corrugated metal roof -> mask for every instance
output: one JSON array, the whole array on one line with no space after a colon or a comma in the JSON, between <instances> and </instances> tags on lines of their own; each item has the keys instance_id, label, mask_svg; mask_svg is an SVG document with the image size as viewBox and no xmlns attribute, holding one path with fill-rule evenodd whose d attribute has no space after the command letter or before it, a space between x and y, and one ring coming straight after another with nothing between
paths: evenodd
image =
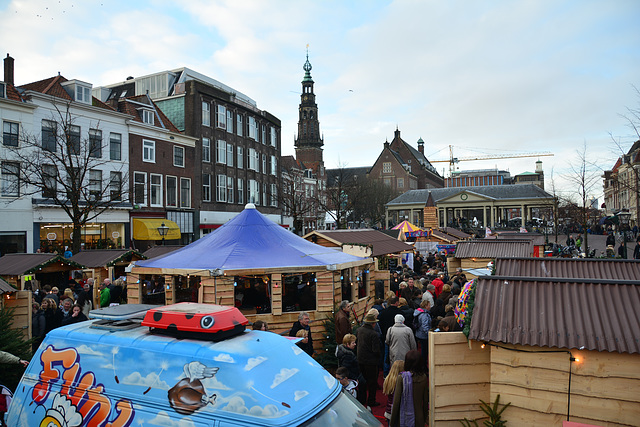
<instances>
[{"instance_id":1,"label":"corrugated metal roof","mask_svg":"<svg viewBox=\"0 0 640 427\"><path fill-rule=\"evenodd\" d=\"M532 240L484 239L475 239L457 243L455 255L456 258L487 258L510 257L529 257L533 255L534 246Z\"/></svg>"},{"instance_id":2,"label":"corrugated metal roof","mask_svg":"<svg viewBox=\"0 0 640 427\"><path fill-rule=\"evenodd\" d=\"M142 254L148 259L149 259L161 256L167 254L183 247L183 245L169 245L165 246L155 246L147 250Z\"/></svg>"},{"instance_id":3,"label":"corrugated metal roof","mask_svg":"<svg viewBox=\"0 0 640 427\"><path fill-rule=\"evenodd\" d=\"M588 350L628 353L640 353L640 347L640 287L640 281L597 281L585 279L555 279L484 276L477 279L475 305L472 316L469 338L481 341L534 346L566 348L584 348Z\"/></svg>"},{"instance_id":4,"label":"corrugated metal roof","mask_svg":"<svg viewBox=\"0 0 640 427\"><path fill-rule=\"evenodd\" d=\"M527 240L532 240L534 245L541 246L545 245L545 237L543 234L534 232L528 233L522 233L514 231L508 232L497 232L497 239L504 239Z\"/></svg>"},{"instance_id":5,"label":"corrugated metal roof","mask_svg":"<svg viewBox=\"0 0 640 427\"><path fill-rule=\"evenodd\" d=\"M107 249L103 250L83 250L69 259L90 268L107 267L113 266L116 262L144 259L144 255L134 250L122 249Z\"/></svg>"},{"instance_id":6,"label":"corrugated metal roof","mask_svg":"<svg viewBox=\"0 0 640 427\"><path fill-rule=\"evenodd\" d=\"M0 294L1 294L9 292L15 292L18 290L1 278L0 279Z\"/></svg>"},{"instance_id":7,"label":"corrugated metal roof","mask_svg":"<svg viewBox=\"0 0 640 427\"><path fill-rule=\"evenodd\" d=\"M442 227L444 228L440 228L440 231L458 238L461 239L467 239L473 236L471 236L471 235L452 227Z\"/></svg>"},{"instance_id":8,"label":"corrugated metal roof","mask_svg":"<svg viewBox=\"0 0 640 427\"><path fill-rule=\"evenodd\" d=\"M640 280L640 261L634 260L624 260L589 258L498 258L495 263L496 275L503 276L528 277L591 279L614 280Z\"/></svg>"},{"instance_id":9,"label":"corrugated metal roof","mask_svg":"<svg viewBox=\"0 0 640 427\"><path fill-rule=\"evenodd\" d=\"M372 256L375 257L387 254L391 254L406 251L413 251L414 247L391 237L377 230L369 229L352 229L348 230L317 230L312 233L314 233L332 240L345 244L351 243L372 245Z\"/></svg>"},{"instance_id":10,"label":"corrugated metal roof","mask_svg":"<svg viewBox=\"0 0 640 427\"><path fill-rule=\"evenodd\" d=\"M11 254L6 254L0 258L0 275L9 276L13 276L27 274L34 271L34 269L46 266L54 262L61 262L79 268L83 268L83 266L70 261L56 254L48 253L36 253L32 254L16 253Z\"/></svg>"}]
</instances>

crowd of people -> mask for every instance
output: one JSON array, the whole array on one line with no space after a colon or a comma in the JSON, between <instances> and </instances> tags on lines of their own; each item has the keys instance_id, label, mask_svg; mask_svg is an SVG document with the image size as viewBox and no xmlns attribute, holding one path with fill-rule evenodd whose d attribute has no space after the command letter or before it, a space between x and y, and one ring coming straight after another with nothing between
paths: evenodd
<instances>
[{"instance_id":1,"label":"crowd of people","mask_svg":"<svg viewBox=\"0 0 640 427\"><path fill-rule=\"evenodd\" d=\"M424 259L418 253L414 259L414 270L406 266L392 272L390 290L384 299L376 299L373 306L364 317L361 324L353 335L349 301L341 301L335 316L338 368L335 375L346 391L352 394L367 408L386 404L385 414L390 426L410 425L423 426L427 418L428 382L428 343L429 331L445 332L462 330L453 312L460 293L467 279L462 270L458 268L455 274L449 277L443 256L431 254ZM378 378L381 369L385 380L381 390L388 397L386 402L376 402L376 394L379 387Z\"/></svg>"}]
</instances>

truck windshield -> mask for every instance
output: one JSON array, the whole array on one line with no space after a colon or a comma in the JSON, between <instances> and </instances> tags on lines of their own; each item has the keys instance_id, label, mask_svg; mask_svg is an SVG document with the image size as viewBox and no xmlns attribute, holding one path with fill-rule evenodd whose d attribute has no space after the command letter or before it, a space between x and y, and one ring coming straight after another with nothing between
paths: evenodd
<instances>
[{"instance_id":1,"label":"truck windshield","mask_svg":"<svg viewBox=\"0 0 640 427\"><path fill-rule=\"evenodd\" d=\"M302 425L305 427L334 427L338 425L359 426L374 426L378 427L383 425L371 412L366 409L352 396L349 393L341 392L335 400L319 413Z\"/></svg>"}]
</instances>

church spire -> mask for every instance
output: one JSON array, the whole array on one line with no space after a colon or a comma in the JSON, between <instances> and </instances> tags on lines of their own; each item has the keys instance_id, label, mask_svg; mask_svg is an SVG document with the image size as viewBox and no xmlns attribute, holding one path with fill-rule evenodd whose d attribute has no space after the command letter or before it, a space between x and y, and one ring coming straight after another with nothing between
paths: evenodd
<instances>
[{"instance_id":1,"label":"church spire","mask_svg":"<svg viewBox=\"0 0 640 427\"><path fill-rule=\"evenodd\" d=\"M304 77L301 83L302 87L301 102L299 108L298 134L293 145L298 148L313 148L322 150L323 140L319 128L318 111L318 107L316 103L314 91L314 83L310 72L312 68L309 58L308 45L307 46L306 60L303 66L305 73ZM319 157L321 158L321 152Z\"/></svg>"}]
</instances>

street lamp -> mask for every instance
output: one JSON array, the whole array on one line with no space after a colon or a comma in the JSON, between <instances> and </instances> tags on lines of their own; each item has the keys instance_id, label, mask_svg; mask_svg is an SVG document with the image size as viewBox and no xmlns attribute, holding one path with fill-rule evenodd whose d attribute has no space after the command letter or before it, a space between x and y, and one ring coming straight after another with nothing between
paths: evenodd
<instances>
[{"instance_id":1,"label":"street lamp","mask_svg":"<svg viewBox=\"0 0 640 427\"><path fill-rule=\"evenodd\" d=\"M165 237L167 234L169 230L169 227L164 224L166 223L162 222L161 226L157 227L158 232L162 238L162 246L164 246L165 242Z\"/></svg>"},{"instance_id":2,"label":"street lamp","mask_svg":"<svg viewBox=\"0 0 640 427\"><path fill-rule=\"evenodd\" d=\"M621 212L617 214L619 220L620 226L623 236L623 258L627 260L627 237L626 239L627 234L626 232L628 227L631 215L629 212Z\"/></svg>"}]
</instances>

